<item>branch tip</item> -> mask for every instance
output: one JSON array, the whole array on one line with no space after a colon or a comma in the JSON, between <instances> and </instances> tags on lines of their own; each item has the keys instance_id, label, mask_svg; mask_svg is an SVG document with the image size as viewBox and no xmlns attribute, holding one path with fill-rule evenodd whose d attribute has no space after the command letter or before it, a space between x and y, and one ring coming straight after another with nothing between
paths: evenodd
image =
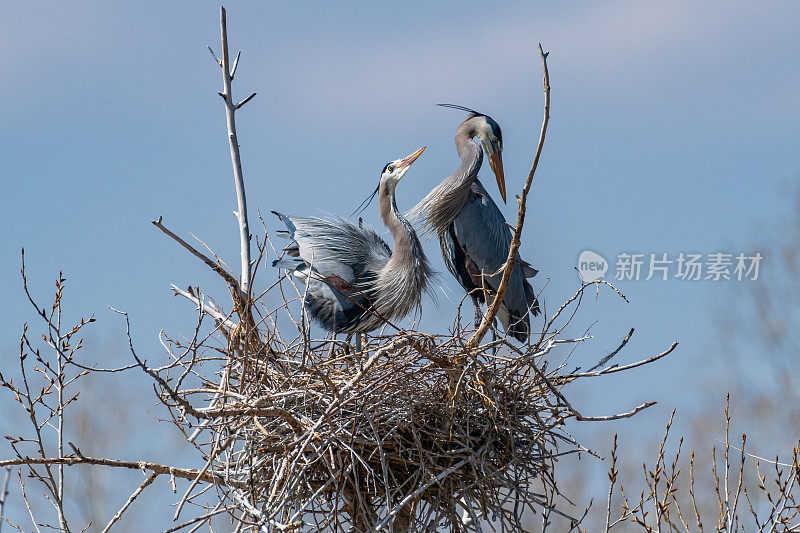
<instances>
[{"instance_id":1,"label":"branch tip","mask_svg":"<svg viewBox=\"0 0 800 533\"><path fill-rule=\"evenodd\" d=\"M235 59L230 73L230 77L232 81L235 77L236 70L238 66L239 60L241 56L242 51L238 51Z\"/></svg>"},{"instance_id":2,"label":"branch tip","mask_svg":"<svg viewBox=\"0 0 800 533\"><path fill-rule=\"evenodd\" d=\"M237 110L244 106L247 103L254 98L257 94L258 93L254 92L252 94L242 101L237 104L236 104L234 109Z\"/></svg>"},{"instance_id":3,"label":"branch tip","mask_svg":"<svg viewBox=\"0 0 800 533\"><path fill-rule=\"evenodd\" d=\"M209 44L207 47L210 53L215 61L218 65L218 66L222 67L222 61L218 58L213 50Z\"/></svg>"}]
</instances>

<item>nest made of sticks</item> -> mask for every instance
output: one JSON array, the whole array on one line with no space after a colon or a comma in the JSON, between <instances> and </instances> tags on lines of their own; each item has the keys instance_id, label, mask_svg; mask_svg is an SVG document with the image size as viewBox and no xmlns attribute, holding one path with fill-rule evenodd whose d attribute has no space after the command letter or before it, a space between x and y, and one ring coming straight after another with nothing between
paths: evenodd
<instances>
[{"instance_id":1,"label":"nest made of sticks","mask_svg":"<svg viewBox=\"0 0 800 533\"><path fill-rule=\"evenodd\" d=\"M325 353L307 353L305 360L260 361L253 373L250 397L265 416L253 416L251 424L243 419L248 451L236 467L246 473L249 500L273 511L273 519L288 525L303 517L319 527L347 523L361 531L398 522L398 530L423 524L463 524L464 513L497 514L508 500L529 506L542 505L545 500L527 492L536 479L546 481L560 441L573 443L568 436L558 431L569 414L531 365L537 358L534 352L509 357L509 353L466 358L458 336L434 338L416 333L369 339L361 366L350 353L331 358Z\"/></svg>"}]
</instances>

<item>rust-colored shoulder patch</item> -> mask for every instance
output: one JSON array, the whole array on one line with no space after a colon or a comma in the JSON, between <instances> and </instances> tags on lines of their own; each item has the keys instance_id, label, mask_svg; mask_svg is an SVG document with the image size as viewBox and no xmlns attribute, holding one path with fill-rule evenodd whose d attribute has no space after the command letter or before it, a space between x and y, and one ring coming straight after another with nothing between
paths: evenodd
<instances>
[{"instance_id":1,"label":"rust-colored shoulder patch","mask_svg":"<svg viewBox=\"0 0 800 533\"><path fill-rule=\"evenodd\" d=\"M357 287L356 287L337 275L331 275L323 278L325 282L340 291L344 291L351 292L357 291Z\"/></svg>"}]
</instances>

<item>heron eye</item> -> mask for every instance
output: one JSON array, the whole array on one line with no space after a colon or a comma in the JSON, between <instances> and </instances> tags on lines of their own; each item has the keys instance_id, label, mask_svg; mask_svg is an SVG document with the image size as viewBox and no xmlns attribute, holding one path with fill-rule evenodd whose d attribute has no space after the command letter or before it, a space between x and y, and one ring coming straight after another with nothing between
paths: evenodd
<instances>
[{"instance_id":1,"label":"heron eye","mask_svg":"<svg viewBox=\"0 0 800 533\"><path fill-rule=\"evenodd\" d=\"M390 172L394 172L395 168L393 165L389 165L387 168L388 171Z\"/></svg>"}]
</instances>

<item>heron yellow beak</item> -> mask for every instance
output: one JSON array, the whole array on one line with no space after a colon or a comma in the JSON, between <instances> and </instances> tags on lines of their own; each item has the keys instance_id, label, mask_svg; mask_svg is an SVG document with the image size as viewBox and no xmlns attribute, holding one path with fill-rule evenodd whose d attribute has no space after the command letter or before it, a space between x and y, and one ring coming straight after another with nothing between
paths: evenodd
<instances>
[{"instance_id":1,"label":"heron yellow beak","mask_svg":"<svg viewBox=\"0 0 800 533\"><path fill-rule=\"evenodd\" d=\"M426 145L418 150L406 157L401 160L396 166L403 171L402 177L408 169L413 162L420 157L420 156L426 148Z\"/></svg>"},{"instance_id":2,"label":"heron yellow beak","mask_svg":"<svg viewBox=\"0 0 800 533\"><path fill-rule=\"evenodd\" d=\"M503 166L501 152L495 152L489 155L489 159L490 165L496 177L498 187L504 203L506 203L506 191Z\"/></svg>"}]
</instances>

